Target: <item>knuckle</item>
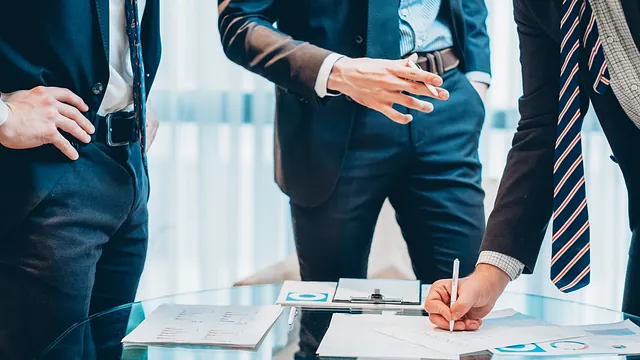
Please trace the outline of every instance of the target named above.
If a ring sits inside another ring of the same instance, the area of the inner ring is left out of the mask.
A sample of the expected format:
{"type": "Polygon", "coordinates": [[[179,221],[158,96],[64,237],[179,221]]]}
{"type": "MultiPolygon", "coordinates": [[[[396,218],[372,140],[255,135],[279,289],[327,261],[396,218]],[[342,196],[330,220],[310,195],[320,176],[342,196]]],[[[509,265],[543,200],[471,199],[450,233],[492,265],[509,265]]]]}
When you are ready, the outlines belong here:
{"type": "Polygon", "coordinates": [[[42,100],[45,105],[49,105],[50,106],[56,103],[56,99],[53,96],[49,95],[45,95],[42,100]]]}
{"type": "Polygon", "coordinates": [[[47,91],[46,87],[42,86],[38,86],[34,88],[33,89],[32,91],[36,94],[45,94],[47,91]]]}
{"type": "Polygon", "coordinates": [[[47,107],[44,112],[45,117],[48,119],[52,120],[56,117],[58,113],[57,109],[56,109],[52,107],[47,107]]]}

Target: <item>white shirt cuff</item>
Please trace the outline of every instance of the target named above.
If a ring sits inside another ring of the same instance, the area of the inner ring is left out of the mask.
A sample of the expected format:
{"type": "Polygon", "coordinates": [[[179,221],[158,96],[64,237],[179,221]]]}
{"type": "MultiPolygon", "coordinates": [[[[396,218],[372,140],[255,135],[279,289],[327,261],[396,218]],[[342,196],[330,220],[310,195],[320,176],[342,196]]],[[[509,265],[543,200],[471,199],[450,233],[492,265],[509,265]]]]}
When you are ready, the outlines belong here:
{"type": "Polygon", "coordinates": [[[4,124],[7,120],[9,115],[9,110],[6,104],[0,99],[0,125],[4,124]]]}
{"type": "Polygon", "coordinates": [[[491,75],[487,73],[478,71],[472,71],[465,74],[467,78],[469,81],[480,82],[489,85],[491,84],[491,75]]]}
{"type": "Polygon", "coordinates": [[[317,94],[320,98],[324,98],[326,96],[337,96],[340,94],[333,94],[329,93],[327,88],[329,77],[332,71],[333,67],[338,60],[344,56],[336,53],[332,53],[326,57],[321,66],[317,76],[315,86],[314,88],[317,94]]]}
{"type": "Polygon", "coordinates": [[[477,264],[488,264],[496,267],[505,272],[509,276],[512,281],[517,279],[522,273],[525,267],[522,262],[510,256],[496,252],[492,251],[481,251],[477,264]]]}

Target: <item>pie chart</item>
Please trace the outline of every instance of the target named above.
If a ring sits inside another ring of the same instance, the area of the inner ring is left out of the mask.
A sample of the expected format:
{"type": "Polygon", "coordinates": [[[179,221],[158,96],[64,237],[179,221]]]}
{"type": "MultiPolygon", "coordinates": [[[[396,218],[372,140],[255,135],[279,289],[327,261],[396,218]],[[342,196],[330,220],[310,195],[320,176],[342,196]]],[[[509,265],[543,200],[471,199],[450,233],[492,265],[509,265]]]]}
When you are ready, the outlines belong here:
{"type": "Polygon", "coordinates": [[[582,342],[576,341],[559,341],[555,342],[551,342],[550,346],[557,349],[568,350],[576,351],[585,350],[589,348],[589,345],[586,344],[582,342]]]}

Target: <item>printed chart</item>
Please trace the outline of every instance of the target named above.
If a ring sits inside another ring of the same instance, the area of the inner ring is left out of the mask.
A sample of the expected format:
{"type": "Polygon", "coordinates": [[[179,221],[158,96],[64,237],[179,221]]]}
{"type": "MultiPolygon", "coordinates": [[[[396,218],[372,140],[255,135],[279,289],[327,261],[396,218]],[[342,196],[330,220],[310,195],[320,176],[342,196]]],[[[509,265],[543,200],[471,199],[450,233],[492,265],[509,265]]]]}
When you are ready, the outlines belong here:
{"type": "Polygon", "coordinates": [[[518,345],[500,348],[492,350],[493,353],[503,355],[551,356],[562,355],[595,355],[614,354],[623,355],[638,354],[640,351],[640,328],[628,320],[627,321],[611,324],[576,327],[582,329],[587,336],[564,340],[554,341],[543,343],[535,343],[518,345]]]}

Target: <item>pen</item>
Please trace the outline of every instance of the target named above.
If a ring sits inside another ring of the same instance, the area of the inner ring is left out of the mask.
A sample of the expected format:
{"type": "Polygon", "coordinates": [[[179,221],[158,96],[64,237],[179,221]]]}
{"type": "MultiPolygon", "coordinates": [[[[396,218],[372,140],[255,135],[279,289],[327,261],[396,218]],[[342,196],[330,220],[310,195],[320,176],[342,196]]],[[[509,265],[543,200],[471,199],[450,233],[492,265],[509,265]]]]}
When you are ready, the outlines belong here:
{"type": "MultiPolygon", "coordinates": [[[[452,286],[451,297],[450,308],[452,308],[457,299],[458,278],[459,276],[459,260],[455,258],[453,265],[452,286]]],[[[450,328],[450,332],[453,332],[454,326],[455,321],[454,323],[453,317],[450,321],[449,328],[450,328]]]]}
{"type": "MultiPolygon", "coordinates": [[[[425,82],[423,82],[423,83],[432,94],[436,97],[439,97],[437,89],[433,86],[425,82]]],[[[415,69],[420,70],[422,70],[417,64],[412,61],[409,61],[410,65],[415,69]]]]}
{"type": "Polygon", "coordinates": [[[290,310],[288,320],[289,331],[291,330],[297,313],[297,311],[296,307],[291,307],[290,310]]]}

